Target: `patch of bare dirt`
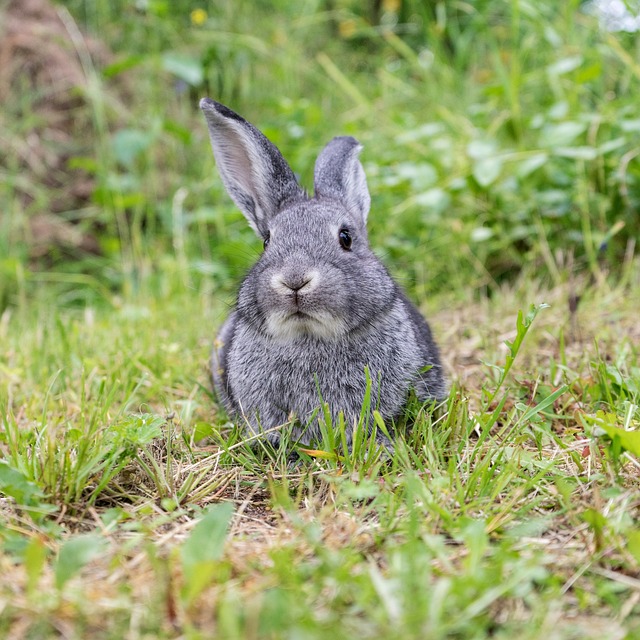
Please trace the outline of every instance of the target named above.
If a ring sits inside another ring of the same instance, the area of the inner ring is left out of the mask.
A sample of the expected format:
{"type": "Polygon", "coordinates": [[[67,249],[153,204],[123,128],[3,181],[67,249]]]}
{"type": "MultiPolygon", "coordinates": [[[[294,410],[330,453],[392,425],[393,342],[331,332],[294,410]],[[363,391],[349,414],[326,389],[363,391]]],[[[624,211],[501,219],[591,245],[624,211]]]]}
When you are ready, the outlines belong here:
{"type": "Polygon", "coordinates": [[[44,257],[56,248],[69,252],[99,252],[98,242],[92,233],[75,224],[82,216],[72,214],[87,205],[94,189],[94,178],[86,171],[70,166],[70,158],[92,154],[88,142],[93,138],[92,114],[87,97],[89,86],[88,74],[93,67],[106,64],[112,56],[103,44],[82,34],[65,8],[55,6],[48,0],[9,0],[4,9],[0,9],[0,143],[6,153],[0,154],[0,168],[16,178],[12,182],[27,219],[25,233],[32,258],[44,257]],[[47,199],[47,211],[39,206],[39,193],[46,189],[53,196],[47,199]]]}

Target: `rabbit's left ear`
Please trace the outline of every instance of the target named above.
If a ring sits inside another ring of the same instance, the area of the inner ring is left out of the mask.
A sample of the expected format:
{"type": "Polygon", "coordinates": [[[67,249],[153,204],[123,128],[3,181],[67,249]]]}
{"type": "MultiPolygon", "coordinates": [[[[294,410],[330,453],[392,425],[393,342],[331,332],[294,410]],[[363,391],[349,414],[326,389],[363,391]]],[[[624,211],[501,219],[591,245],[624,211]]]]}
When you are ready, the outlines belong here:
{"type": "Polygon", "coordinates": [[[270,221],[288,201],[304,197],[304,192],[298,184],[293,172],[276,147],[260,131],[229,108],[208,98],[203,98],[199,105],[206,118],[211,143],[220,174],[227,191],[257,233],[265,239],[268,234],[268,226],[270,221]]]}
{"type": "Polygon", "coordinates": [[[362,147],[354,137],[336,137],[327,144],[316,160],[314,176],[315,197],[327,197],[336,199],[342,202],[349,212],[361,217],[364,225],[366,223],[371,201],[366,181],[364,170],[358,158],[362,147]]]}

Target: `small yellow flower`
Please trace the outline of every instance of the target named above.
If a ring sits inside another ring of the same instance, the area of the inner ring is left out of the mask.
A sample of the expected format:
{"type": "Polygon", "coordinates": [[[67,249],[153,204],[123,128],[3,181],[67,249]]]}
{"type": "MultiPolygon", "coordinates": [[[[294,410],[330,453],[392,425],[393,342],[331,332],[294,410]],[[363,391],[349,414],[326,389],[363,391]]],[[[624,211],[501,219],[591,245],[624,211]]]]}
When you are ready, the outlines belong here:
{"type": "Polygon", "coordinates": [[[400,8],[400,0],[383,0],[382,5],[384,13],[385,12],[393,13],[397,13],[400,8]]]}
{"type": "Polygon", "coordinates": [[[338,28],[340,36],[344,38],[351,38],[355,34],[357,29],[357,25],[356,20],[348,19],[343,21],[338,24],[338,28]]]}
{"type": "Polygon", "coordinates": [[[205,23],[208,17],[207,12],[201,8],[197,8],[192,11],[190,15],[191,20],[192,24],[196,26],[200,26],[205,23]]]}

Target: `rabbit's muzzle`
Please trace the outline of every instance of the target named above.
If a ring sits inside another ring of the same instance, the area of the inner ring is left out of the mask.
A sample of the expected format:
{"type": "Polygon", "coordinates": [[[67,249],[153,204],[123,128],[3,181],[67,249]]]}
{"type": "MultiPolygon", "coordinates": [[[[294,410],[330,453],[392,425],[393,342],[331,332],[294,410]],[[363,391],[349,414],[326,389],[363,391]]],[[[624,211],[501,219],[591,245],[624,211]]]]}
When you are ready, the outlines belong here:
{"type": "Polygon", "coordinates": [[[322,287],[322,277],[317,270],[300,271],[288,270],[274,273],[270,279],[270,286],[273,294],[270,298],[271,308],[267,314],[267,326],[269,333],[276,337],[291,339],[306,335],[312,335],[322,339],[335,339],[345,331],[345,323],[336,313],[332,313],[323,303],[324,296],[319,292],[322,287]]]}
{"type": "Polygon", "coordinates": [[[308,294],[316,288],[320,277],[318,272],[314,270],[302,273],[282,272],[274,274],[271,279],[271,286],[275,291],[284,295],[294,294],[296,297],[299,293],[302,295],[308,294]]]}

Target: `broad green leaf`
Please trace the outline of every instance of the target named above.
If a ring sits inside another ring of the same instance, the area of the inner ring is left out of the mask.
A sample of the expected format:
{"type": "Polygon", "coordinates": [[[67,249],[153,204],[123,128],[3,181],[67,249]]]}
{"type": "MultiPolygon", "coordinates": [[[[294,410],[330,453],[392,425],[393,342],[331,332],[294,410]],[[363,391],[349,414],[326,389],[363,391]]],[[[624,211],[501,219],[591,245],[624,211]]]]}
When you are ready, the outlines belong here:
{"type": "Polygon", "coordinates": [[[551,119],[558,120],[564,120],[569,113],[570,107],[569,103],[565,99],[557,102],[550,107],[548,111],[548,115],[551,119]]]}
{"type": "MultiPolygon", "coordinates": [[[[607,364],[605,368],[608,379],[617,387],[620,392],[634,396],[640,393],[640,371],[634,367],[631,368],[628,374],[623,374],[616,365],[607,364]]],[[[611,228],[601,243],[607,243],[615,234],[619,232],[624,223],[620,221],[611,228]]]]}
{"type": "Polygon", "coordinates": [[[494,141],[480,140],[472,140],[467,146],[467,153],[470,158],[477,160],[492,156],[497,152],[496,144],[494,141]]]}
{"type": "Polygon", "coordinates": [[[44,496],[42,490],[33,482],[29,480],[19,471],[11,467],[5,461],[0,461],[0,493],[15,500],[19,505],[30,506],[36,506],[44,496]]]}
{"type": "Polygon", "coordinates": [[[199,421],[194,424],[193,431],[193,440],[197,442],[213,436],[215,432],[214,426],[207,422],[199,421]]]}
{"type": "Polygon", "coordinates": [[[128,169],[132,168],[135,161],[142,153],[148,149],[152,141],[152,136],[150,133],[135,129],[121,129],[114,134],[111,141],[111,145],[114,155],[118,162],[128,169]]]}
{"type": "Polygon", "coordinates": [[[465,543],[468,553],[465,563],[470,572],[475,572],[480,564],[483,555],[488,545],[488,536],[486,531],[487,523],[481,519],[476,520],[469,520],[463,523],[463,527],[460,532],[460,536],[465,543]]]}
{"type": "Polygon", "coordinates": [[[546,147],[555,148],[570,145],[575,139],[586,131],[587,126],[584,122],[566,121],[557,124],[548,125],[542,130],[541,137],[541,144],[546,147]]]}
{"type": "Polygon", "coordinates": [[[181,552],[182,563],[185,582],[185,599],[190,601],[201,592],[210,580],[215,570],[216,563],[222,555],[225,541],[234,511],[234,505],[230,503],[221,503],[213,506],[208,509],[205,516],[197,523],[186,542],[182,545],[181,552]]]}
{"type": "Polygon", "coordinates": [[[138,55],[129,55],[105,67],[102,72],[106,78],[110,78],[119,74],[124,71],[128,70],[144,62],[144,56],[138,55]]]}
{"type": "Polygon", "coordinates": [[[163,130],[170,134],[180,141],[183,145],[188,145],[191,143],[192,135],[191,131],[186,127],[182,126],[174,120],[167,119],[163,121],[163,130]]]}
{"type": "Polygon", "coordinates": [[[435,168],[430,163],[424,162],[415,163],[413,162],[398,163],[395,167],[395,174],[399,179],[409,180],[415,189],[425,189],[431,187],[436,181],[438,176],[435,168]]]}
{"type": "Polygon", "coordinates": [[[342,495],[353,500],[361,500],[374,498],[380,494],[380,485],[374,481],[365,479],[362,481],[357,483],[347,482],[341,487],[342,495]]]}
{"type": "Polygon", "coordinates": [[[472,230],[471,235],[471,240],[475,242],[482,242],[492,238],[494,234],[492,229],[488,227],[477,227],[472,230]]]}
{"type": "Polygon", "coordinates": [[[519,178],[524,178],[526,177],[548,162],[548,154],[544,153],[538,153],[523,160],[518,166],[517,173],[519,178]]]}
{"type": "Polygon", "coordinates": [[[204,79],[204,70],[201,61],[196,58],[178,54],[168,53],[162,56],[162,66],[164,70],[171,73],[191,86],[197,87],[201,85],[204,79]]]}
{"type": "Polygon", "coordinates": [[[571,72],[583,64],[583,56],[579,55],[574,56],[569,56],[561,59],[548,66],[547,69],[548,73],[552,75],[559,75],[571,72]]]}
{"type": "Polygon", "coordinates": [[[149,443],[154,439],[162,436],[162,427],[165,422],[163,417],[151,414],[142,414],[138,415],[130,415],[114,425],[110,431],[110,435],[113,439],[114,443],[119,446],[141,446],[149,443]]]}
{"type": "Polygon", "coordinates": [[[583,160],[592,160],[596,158],[598,154],[598,150],[596,148],[587,146],[577,146],[575,147],[555,147],[552,149],[552,153],[557,156],[574,159],[583,160]]]}
{"type": "Polygon", "coordinates": [[[396,136],[395,141],[399,144],[403,144],[410,143],[423,138],[431,138],[443,132],[445,127],[440,123],[426,123],[404,132],[396,136]]]}
{"type": "MultiPolygon", "coordinates": [[[[602,70],[603,64],[601,59],[591,64],[583,65],[573,77],[573,81],[578,85],[582,85],[584,86],[602,77],[603,72],[602,70]]],[[[605,61],[604,64],[608,64],[605,61]]]]}
{"type": "Polygon", "coordinates": [[[27,576],[27,589],[28,593],[34,593],[40,579],[47,556],[47,548],[40,537],[34,536],[29,542],[25,549],[23,561],[27,576]]]}
{"type": "Polygon", "coordinates": [[[589,508],[582,513],[582,518],[589,526],[593,531],[597,538],[601,538],[605,527],[607,523],[606,517],[601,513],[595,509],[589,508]]]}
{"type": "Polygon", "coordinates": [[[423,192],[416,195],[414,200],[416,205],[440,212],[445,210],[451,205],[451,196],[444,190],[436,187],[423,192]]]}
{"type": "Polygon", "coordinates": [[[472,175],[480,187],[486,188],[496,181],[499,176],[500,176],[503,164],[502,159],[498,156],[487,156],[476,161],[473,166],[472,171],[472,175]]]}
{"type": "Polygon", "coordinates": [[[90,562],[103,554],[106,546],[106,540],[98,535],[94,534],[84,534],[69,539],[60,549],[57,560],[55,564],[55,580],[56,586],[60,589],[84,567],[90,562]]]}
{"type": "Polygon", "coordinates": [[[597,150],[599,155],[604,155],[611,152],[621,148],[625,146],[627,142],[626,138],[622,137],[612,139],[608,140],[599,146],[597,150]]]}
{"type": "Polygon", "coordinates": [[[627,120],[623,120],[618,123],[623,132],[640,132],[640,119],[629,119],[627,120]]]}
{"type": "Polygon", "coordinates": [[[640,564],[640,530],[632,530],[627,535],[627,547],[628,551],[632,554],[639,566],[640,564]]]}
{"type": "Polygon", "coordinates": [[[628,431],[620,427],[614,426],[616,420],[616,416],[612,414],[606,414],[602,411],[598,411],[595,417],[591,418],[591,423],[604,431],[609,438],[613,441],[618,440],[621,447],[635,456],[640,458],[640,431],[628,431]]]}

